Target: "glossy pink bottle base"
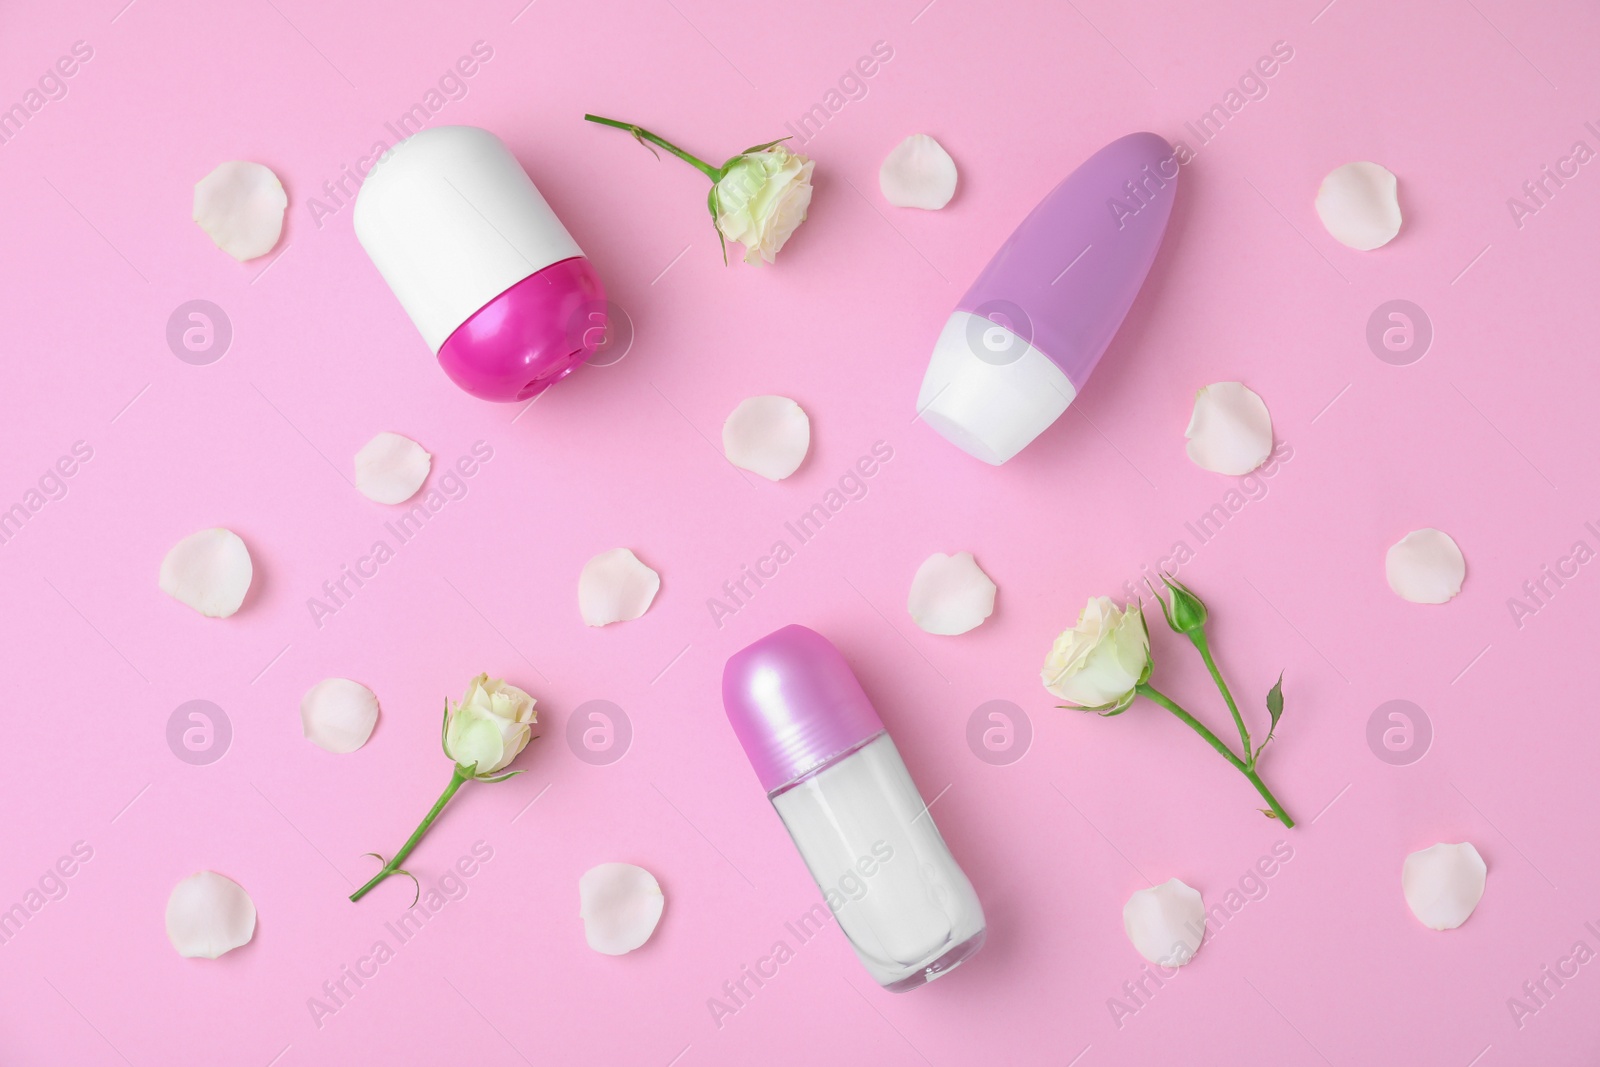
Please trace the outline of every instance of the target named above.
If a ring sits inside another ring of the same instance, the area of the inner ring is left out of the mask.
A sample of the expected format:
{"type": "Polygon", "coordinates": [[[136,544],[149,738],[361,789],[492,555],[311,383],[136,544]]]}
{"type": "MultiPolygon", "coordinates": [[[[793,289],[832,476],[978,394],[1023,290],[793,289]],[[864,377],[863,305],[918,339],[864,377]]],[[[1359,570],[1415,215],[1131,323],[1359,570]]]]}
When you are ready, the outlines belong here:
{"type": "Polygon", "coordinates": [[[605,289],[586,257],[574,257],[554,263],[522,280],[483,306],[450,335],[438,352],[438,360],[450,379],[470,394],[490,401],[513,402],[532,398],[588,360],[604,340],[607,321],[605,289]]]}

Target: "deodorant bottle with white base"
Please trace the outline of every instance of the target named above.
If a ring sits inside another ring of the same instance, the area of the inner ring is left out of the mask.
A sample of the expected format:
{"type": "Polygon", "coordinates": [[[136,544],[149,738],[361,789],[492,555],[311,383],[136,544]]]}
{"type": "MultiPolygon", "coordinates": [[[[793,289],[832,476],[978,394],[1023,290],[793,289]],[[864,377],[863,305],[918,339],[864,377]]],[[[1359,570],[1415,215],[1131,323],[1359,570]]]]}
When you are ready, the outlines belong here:
{"type": "Polygon", "coordinates": [[[1135,133],[1108,144],[1059,183],[1015,229],[960,301],[939,336],[916,403],[920,418],[972,456],[996,466],[1009,460],[1062,415],[1084,385],[1133,303],[1161,245],[1175,197],[1179,168],[1173,148],[1156,133],[1135,133]]]}
{"type": "MultiPolygon", "coordinates": [[[[826,638],[807,628],[792,624],[754,643],[728,659],[723,676],[723,697],[726,713],[769,798],[798,849],[831,912],[865,968],[880,985],[896,993],[917,987],[945,974],[982,948],[986,927],[982,909],[972,885],[950,853],[893,742],[843,656],[826,638]]],[[[823,924],[810,916],[801,923],[813,931],[823,924]]]]}
{"type": "Polygon", "coordinates": [[[607,321],[605,291],[593,267],[506,145],[486,130],[462,125],[425,129],[388,151],[372,169],[358,192],[353,218],[357,237],[451,379],[464,390],[483,399],[508,402],[529,399],[583,364],[604,340],[607,321]]]}

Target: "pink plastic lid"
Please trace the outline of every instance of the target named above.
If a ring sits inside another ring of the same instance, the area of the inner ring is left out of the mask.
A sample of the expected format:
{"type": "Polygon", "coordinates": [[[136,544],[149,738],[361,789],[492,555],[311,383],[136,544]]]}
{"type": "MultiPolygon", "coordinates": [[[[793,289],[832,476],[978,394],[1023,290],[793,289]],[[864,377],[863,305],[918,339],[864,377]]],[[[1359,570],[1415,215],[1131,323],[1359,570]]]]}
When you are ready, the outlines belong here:
{"type": "Polygon", "coordinates": [[[527,277],[483,306],[450,335],[438,351],[439,362],[451,380],[470,394],[490,401],[511,402],[531,399],[587,361],[604,338],[609,314],[603,285],[586,257],[564,259],[527,277]]]}
{"type": "Polygon", "coordinates": [[[723,674],[723,699],[727,716],[763,787],[769,795],[881,733],[885,727],[843,656],[829,640],[809,628],[792,624],[757,641],[729,658],[723,674]]]}

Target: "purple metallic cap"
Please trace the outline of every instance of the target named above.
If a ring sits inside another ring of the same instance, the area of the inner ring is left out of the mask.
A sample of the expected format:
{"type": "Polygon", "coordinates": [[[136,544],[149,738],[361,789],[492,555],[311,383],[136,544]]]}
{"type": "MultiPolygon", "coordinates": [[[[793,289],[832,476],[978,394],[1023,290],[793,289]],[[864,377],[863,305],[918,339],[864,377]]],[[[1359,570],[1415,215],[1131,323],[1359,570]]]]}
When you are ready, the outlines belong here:
{"type": "Polygon", "coordinates": [[[727,716],[765,791],[769,794],[882,732],[885,728],[845,659],[829,640],[804,626],[789,625],[753,643],[728,659],[723,676],[723,699],[727,716]]]}
{"type": "Polygon", "coordinates": [[[1127,135],[1101,148],[1049,192],[1005,242],[957,305],[957,309],[1002,324],[1053,361],[1079,391],[1117,331],[1139,291],[1161,245],[1175,197],[1179,169],[1173,149],[1160,135],[1146,132],[1127,135]]]}

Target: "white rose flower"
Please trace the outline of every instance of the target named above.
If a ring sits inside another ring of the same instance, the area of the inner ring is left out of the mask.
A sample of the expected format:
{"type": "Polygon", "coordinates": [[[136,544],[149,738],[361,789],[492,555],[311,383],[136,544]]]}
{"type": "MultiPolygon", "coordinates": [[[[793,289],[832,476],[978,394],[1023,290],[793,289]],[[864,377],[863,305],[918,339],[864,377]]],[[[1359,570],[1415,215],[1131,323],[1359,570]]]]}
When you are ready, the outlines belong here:
{"type": "Polygon", "coordinates": [[[1102,596],[1089,599],[1075,628],[1059,634],[1040,674],[1047,691],[1086,710],[1120,710],[1132,702],[1136,687],[1147,677],[1150,664],[1148,632],[1138,603],[1120,612],[1110,598],[1102,596]]]}
{"type": "Polygon", "coordinates": [[[725,262],[727,240],[744,246],[746,264],[771,263],[805,218],[812,195],[811,178],[815,162],[782,148],[781,139],[746,149],[719,167],[697,157],[656,134],[637,125],[590,114],[585,120],[626,131],[646,147],[663,149],[698,169],[714,184],[706,202],[722,242],[725,262]]]}
{"type": "Polygon", "coordinates": [[[713,193],[717,228],[726,239],[745,246],[745,263],[771,262],[805,218],[813,190],[810,182],[815,162],[775,145],[739,156],[725,165],[713,193]]]}
{"type": "Polygon", "coordinates": [[[523,770],[505,771],[531,740],[531,726],[536,720],[533,697],[520,689],[482,673],[472,679],[462,700],[454,705],[446,698],[440,738],[445,755],[454,761],[449,784],[415,831],[392,858],[369,852],[382,864],[380,871],[351,894],[350,901],[358,901],[389,877],[399,874],[411,878],[417,891],[412,903],[414,907],[421,888],[415,877],[402,866],[455,795],[467,782],[498,783],[522,774],[523,770]]]}
{"type": "Polygon", "coordinates": [[[461,767],[475,767],[478,775],[492,774],[508,766],[525,748],[531,736],[531,724],[535,722],[534,699],[527,693],[498,679],[490,679],[486,673],[473,678],[461,702],[447,708],[443,729],[442,741],[446,754],[461,767]]]}

